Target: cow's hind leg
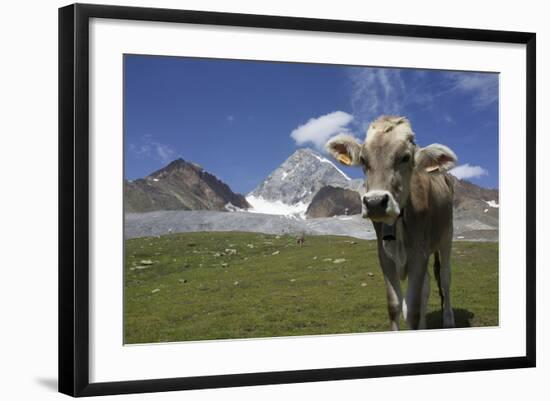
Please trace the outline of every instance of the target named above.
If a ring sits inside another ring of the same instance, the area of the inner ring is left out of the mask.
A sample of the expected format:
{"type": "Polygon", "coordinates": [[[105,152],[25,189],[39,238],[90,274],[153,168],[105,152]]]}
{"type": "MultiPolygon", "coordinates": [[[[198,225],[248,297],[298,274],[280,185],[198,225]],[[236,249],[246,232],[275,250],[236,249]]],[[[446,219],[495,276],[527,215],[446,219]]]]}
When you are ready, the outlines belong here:
{"type": "Polygon", "coordinates": [[[440,298],[441,308],[443,314],[444,304],[444,297],[441,284],[441,277],[440,273],[441,267],[440,256],[439,251],[438,251],[434,253],[434,274],[438,286],[438,290],[440,298]]]}
{"type": "Polygon", "coordinates": [[[455,327],[454,313],[451,304],[450,290],[451,282],[451,252],[452,242],[448,241],[440,250],[441,254],[440,285],[441,291],[443,295],[443,328],[450,328],[455,327]]]}
{"type": "Polygon", "coordinates": [[[420,314],[420,320],[418,328],[421,329],[426,329],[426,315],[428,304],[430,292],[430,277],[427,268],[424,277],[424,281],[422,289],[422,296],[420,314]]]}

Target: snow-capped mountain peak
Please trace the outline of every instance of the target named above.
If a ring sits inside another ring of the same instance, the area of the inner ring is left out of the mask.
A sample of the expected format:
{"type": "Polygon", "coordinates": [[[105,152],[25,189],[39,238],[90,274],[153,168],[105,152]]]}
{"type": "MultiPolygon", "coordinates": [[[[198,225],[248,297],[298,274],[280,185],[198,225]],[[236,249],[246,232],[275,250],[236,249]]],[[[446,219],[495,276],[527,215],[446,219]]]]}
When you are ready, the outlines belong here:
{"type": "Polygon", "coordinates": [[[331,161],[310,149],[304,148],[297,150],[289,157],[247,196],[247,200],[252,206],[251,211],[262,213],[285,215],[298,215],[303,216],[311,200],[320,189],[327,185],[345,188],[358,188],[361,184],[361,180],[352,180],[331,161]]]}

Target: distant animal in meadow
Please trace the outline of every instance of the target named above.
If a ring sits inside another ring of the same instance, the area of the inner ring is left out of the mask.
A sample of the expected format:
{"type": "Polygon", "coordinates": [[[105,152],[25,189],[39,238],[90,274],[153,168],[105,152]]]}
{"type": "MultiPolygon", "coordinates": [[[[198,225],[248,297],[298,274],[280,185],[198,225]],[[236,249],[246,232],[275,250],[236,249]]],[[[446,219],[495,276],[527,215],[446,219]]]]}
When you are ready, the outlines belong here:
{"type": "Polygon", "coordinates": [[[303,246],[305,242],[305,233],[301,232],[296,239],[296,243],[300,246],[303,246]]]}

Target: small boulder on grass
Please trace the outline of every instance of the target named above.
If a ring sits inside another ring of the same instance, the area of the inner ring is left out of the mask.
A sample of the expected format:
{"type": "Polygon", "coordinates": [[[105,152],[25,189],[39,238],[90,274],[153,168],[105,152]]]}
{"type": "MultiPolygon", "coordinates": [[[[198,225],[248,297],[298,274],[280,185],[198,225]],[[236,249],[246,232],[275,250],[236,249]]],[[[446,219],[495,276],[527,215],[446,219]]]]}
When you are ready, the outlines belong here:
{"type": "Polygon", "coordinates": [[[142,265],[152,265],[155,263],[152,260],[148,259],[144,260],[141,260],[140,263],[142,265]]]}
{"type": "Polygon", "coordinates": [[[339,259],[335,259],[333,262],[334,264],[338,264],[346,262],[346,259],[344,258],[337,258],[339,259]]]}
{"type": "Polygon", "coordinates": [[[281,252],[280,251],[276,251],[272,253],[273,256],[277,255],[281,252]]]}
{"type": "Polygon", "coordinates": [[[160,292],[160,289],[158,288],[154,289],[150,292],[153,294],[160,292]]]}

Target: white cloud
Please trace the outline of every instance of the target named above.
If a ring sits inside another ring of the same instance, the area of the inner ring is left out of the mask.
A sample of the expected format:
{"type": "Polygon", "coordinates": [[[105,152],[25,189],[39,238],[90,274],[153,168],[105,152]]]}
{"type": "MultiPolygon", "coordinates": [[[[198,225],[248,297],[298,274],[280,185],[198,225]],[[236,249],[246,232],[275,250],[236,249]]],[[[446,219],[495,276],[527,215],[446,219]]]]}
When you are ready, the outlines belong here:
{"type": "Polygon", "coordinates": [[[227,115],[226,118],[227,121],[232,122],[236,119],[235,118],[233,115],[227,115]]]}
{"type": "Polygon", "coordinates": [[[130,150],[135,154],[138,156],[146,155],[150,153],[150,146],[148,145],[142,145],[130,144],[130,150]]]}
{"type": "Polygon", "coordinates": [[[441,117],[443,120],[445,122],[449,124],[454,124],[455,122],[454,118],[449,114],[447,113],[443,113],[441,117]]]}
{"type": "Polygon", "coordinates": [[[460,179],[466,179],[479,178],[488,175],[488,171],[480,166],[473,166],[469,164],[465,164],[456,167],[448,171],[457,178],[460,179]]]}
{"type": "Polygon", "coordinates": [[[176,151],[169,146],[167,145],[156,142],[152,142],[157,156],[160,161],[165,164],[172,161],[176,158],[176,151]]]}
{"type": "Polygon", "coordinates": [[[152,140],[152,136],[149,134],[142,136],[141,143],[136,144],[134,143],[129,145],[130,151],[134,153],[138,158],[152,158],[156,160],[161,162],[162,164],[166,164],[172,161],[177,157],[177,153],[171,146],[157,142],[152,140]]]}
{"type": "Polygon", "coordinates": [[[440,113],[440,118],[447,123],[453,123],[454,119],[447,111],[440,109],[439,100],[442,96],[453,94],[461,94],[470,98],[472,106],[478,109],[482,109],[499,101],[498,74],[488,73],[462,72],[427,72],[423,70],[406,70],[394,68],[376,68],[366,67],[362,68],[352,67],[349,71],[349,78],[351,86],[350,101],[355,120],[362,132],[372,120],[383,114],[409,115],[414,105],[429,111],[436,118],[440,113]]]}
{"type": "Polygon", "coordinates": [[[499,92],[498,83],[498,75],[489,73],[473,73],[453,72],[447,74],[451,86],[451,90],[469,94],[472,98],[474,106],[481,108],[486,107],[498,101],[499,92]]]}
{"type": "Polygon", "coordinates": [[[351,104],[353,113],[359,120],[358,122],[363,130],[368,124],[368,123],[380,115],[385,114],[404,114],[404,108],[407,97],[405,84],[399,69],[375,68],[353,68],[349,76],[352,84],[351,97],[351,104]]]}
{"type": "Polygon", "coordinates": [[[329,138],[337,134],[345,132],[349,132],[348,124],[353,120],[353,116],[343,111],[335,111],[316,118],[311,118],[309,121],[293,130],[290,136],[294,139],[297,145],[302,145],[307,143],[311,143],[319,150],[324,150],[324,146],[329,138]]]}

